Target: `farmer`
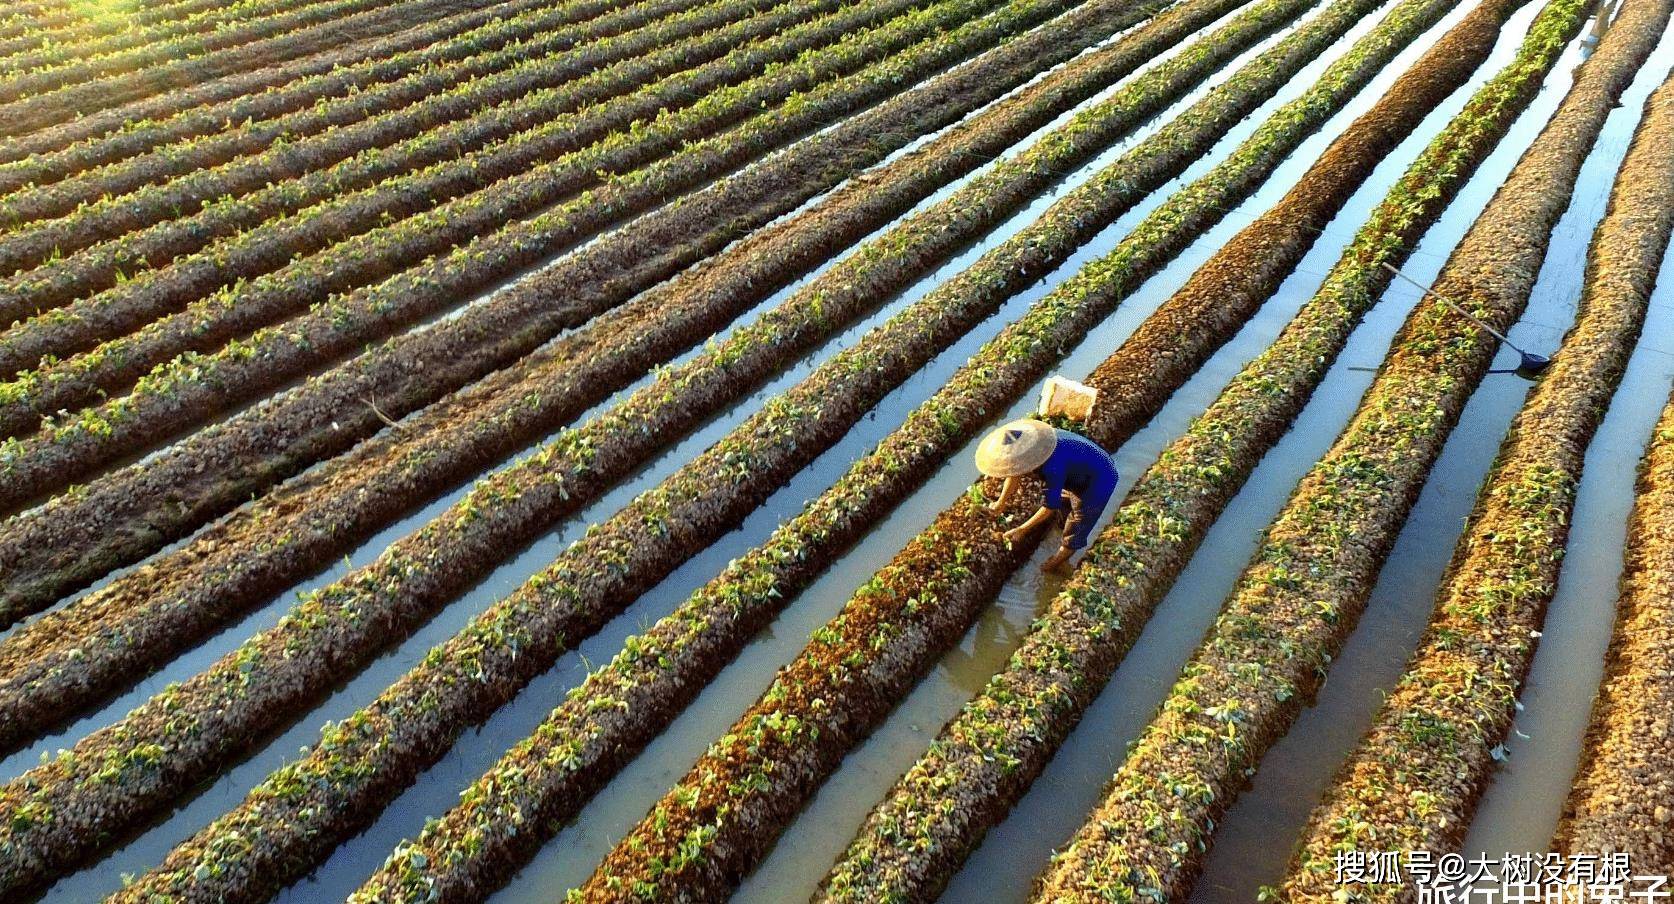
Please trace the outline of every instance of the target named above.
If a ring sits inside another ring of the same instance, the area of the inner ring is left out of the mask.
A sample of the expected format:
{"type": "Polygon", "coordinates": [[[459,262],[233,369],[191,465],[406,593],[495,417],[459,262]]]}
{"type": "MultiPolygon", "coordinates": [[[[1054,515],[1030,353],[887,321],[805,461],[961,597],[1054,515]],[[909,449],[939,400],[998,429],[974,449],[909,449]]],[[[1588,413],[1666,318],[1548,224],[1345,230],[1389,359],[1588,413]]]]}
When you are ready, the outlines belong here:
{"type": "Polygon", "coordinates": [[[1025,418],[1004,425],[986,436],[976,451],[977,468],[986,476],[1006,478],[1000,496],[989,508],[995,511],[1003,509],[1015,494],[1022,476],[1035,472],[1046,482],[1042,506],[1024,523],[1004,533],[1007,542],[1015,542],[1036,526],[1065,511],[1068,496],[1068,512],[1061,546],[1041,567],[1050,572],[1062,566],[1076,551],[1085,547],[1094,525],[1113,493],[1119,476],[1110,456],[1101,446],[1073,432],[1054,428],[1039,420],[1025,418]]]}

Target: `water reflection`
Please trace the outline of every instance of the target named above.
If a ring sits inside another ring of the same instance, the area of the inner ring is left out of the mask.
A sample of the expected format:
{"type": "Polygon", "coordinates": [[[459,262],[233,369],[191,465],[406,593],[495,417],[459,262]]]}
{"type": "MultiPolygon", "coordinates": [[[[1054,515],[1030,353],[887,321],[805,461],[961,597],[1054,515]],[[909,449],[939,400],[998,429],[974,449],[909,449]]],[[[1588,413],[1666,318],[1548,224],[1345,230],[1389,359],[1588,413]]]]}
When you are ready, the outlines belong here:
{"type": "Polygon", "coordinates": [[[1038,566],[1042,556],[1037,554],[1034,561],[1017,572],[1000,591],[996,604],[985,609],[966,639],[947,653],[940,662],[938,671],[954,686],[972,697],[980,693],[989,679],[1021,644],[1030,624],[1042,615],[1067,582],[1068,574],[1042,571],[1038,566]]]}

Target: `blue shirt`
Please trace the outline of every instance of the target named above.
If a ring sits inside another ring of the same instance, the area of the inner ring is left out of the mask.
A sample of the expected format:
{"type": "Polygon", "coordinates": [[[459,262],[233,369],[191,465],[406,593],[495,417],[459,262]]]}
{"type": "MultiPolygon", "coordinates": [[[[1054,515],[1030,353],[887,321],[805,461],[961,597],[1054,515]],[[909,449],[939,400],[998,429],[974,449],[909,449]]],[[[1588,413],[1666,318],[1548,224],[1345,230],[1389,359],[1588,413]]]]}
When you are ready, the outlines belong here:
{"type": "Polygon", "coordinates": [[[1057,441],[1053,452],[1039,470],[1046,483],[1043,506],[1052,509],[1064,509],[1065,503],[1062,493],[1067,490],[1079,497],[1083,503],[1098,512],[1114,491],[1118,480],[1118,472],[1111,457],[1101,446],[1072,431],[1056,429],[1057,441]]]}

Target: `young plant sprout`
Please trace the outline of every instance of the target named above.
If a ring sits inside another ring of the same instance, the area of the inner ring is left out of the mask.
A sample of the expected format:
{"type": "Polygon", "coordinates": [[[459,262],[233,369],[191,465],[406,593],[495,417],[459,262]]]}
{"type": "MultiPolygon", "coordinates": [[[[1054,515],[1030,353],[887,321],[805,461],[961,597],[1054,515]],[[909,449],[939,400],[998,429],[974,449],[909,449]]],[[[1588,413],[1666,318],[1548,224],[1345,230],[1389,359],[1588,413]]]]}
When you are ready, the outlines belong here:
{"type": "Polygon", "coordinates": [[[1383,262],[1382,266],[1393,274],[1420,289],[1423,293],[1440,301],[1519,354],[1520,360],[1516,372],[1527,377],[1541,374],[1551,363],[1551,358],[1525,350],[1512,342],[1509,338],[1450,299],[1440,295],[1387,262],[1383,262]]]}
{"type": "Polygon", "coordinates": [[[1525,676],[1573,670],[1573,551],[1625,561],[1613,650],[1573,688],[1600,694],[1557,850],[1636,850],[1634,866],[1674,871],[1674,760],[1666,741],[1674,498],[1674,404],[1657,429],[1637,492],[1623,471],[1583,484],[1583,467],[1636,428],[1610,401],[1652,389],[1639,353],[1657,354],[1674,212],[1674,76],[1660,90],[1674,0],[13,0],[0,11],[0,748],[0,899],[217,904],[289,896],[363,904],[474,904],[497,894],[589,904],[759,900],[1180,903],[1200,878],[1217,901],[1396,904],[1413,898],[1332,875],[1338,854],[1456,848],[1500,762],[1555,734],[1534,722],[1557,696],[1517,701],[1525,676]],[[1348,754],[1302,711],[1364,690],[1374,729],[1348,754]],[[1353,633],[1364,609],[1411,630],[1369,632],[1414,658],[1373,687],[1353,633]],[[1585,543],[1588,529],[1621,509],[1577,502],[1605,485],[1641,496],[1627,546],[1585,543]],[[1505,335],[1519,321],[1568,328],[1557,365],[1505,335]],[[1499,457],[1443,455],[1450,438],[1511,424],[1499,457]],[[1424,292],[1390,343],[1380,306],[1397,277],[1424,292]],[[1463,527],[1453,563],[1403,550],[1461,529],[1406,531],[1413,520],[1463,527]],[[1249,851],[1276,859],[1228,880],[1211,848],[1249,851]],[[1424,286],[1400,270],[1425,244],[1449,262],[1424,286]],[[1379,585],[1423,603],[1437,582],[1433,611],[1367,607],[1379,585]],[[1478,392],[1484,373],[1546,374],[1522,392],[1478,392]],[[1256,808],[1270,778],[1325,797],[1256,808]],[[1340,373],[1368,344],[1387,350],[1370,382],[1340,373]],[[1549,606],[1569,605],[1544,642],[1567,655],[1533,664],[1549,606]],[[1607,207],[1600,189],[1629,131],[1607,207]]]}

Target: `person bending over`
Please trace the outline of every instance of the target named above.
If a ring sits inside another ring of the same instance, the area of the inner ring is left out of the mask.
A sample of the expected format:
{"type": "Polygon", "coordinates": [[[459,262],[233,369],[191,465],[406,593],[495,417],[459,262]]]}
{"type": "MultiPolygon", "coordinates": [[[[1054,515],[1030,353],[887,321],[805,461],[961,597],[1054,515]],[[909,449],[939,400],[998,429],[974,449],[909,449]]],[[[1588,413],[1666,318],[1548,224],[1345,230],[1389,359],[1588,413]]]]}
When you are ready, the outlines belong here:
{"type": "Polygon", "coordinates": [[[990,433],[979,445],[976,454],[978,470],[986,476],[1006,479],[999,498],[989,506],[994,512],[1003,509],[1015,495],[1022,477],[1035,472],[1046,483],[1041,507],[1024,523],[1004,533],[1007,542],[1016,542],[1034,527],[1067,510],[1061,547],[1041,565],[1044,570],[1057,570],[1077,551],[1086,546],[1092,529],[1117,486],[1118,472],[1110,455],[1098,444],[1072,431],[1057,429],[1039,420],[1028,418],[1008,423],[990,433]]]}

